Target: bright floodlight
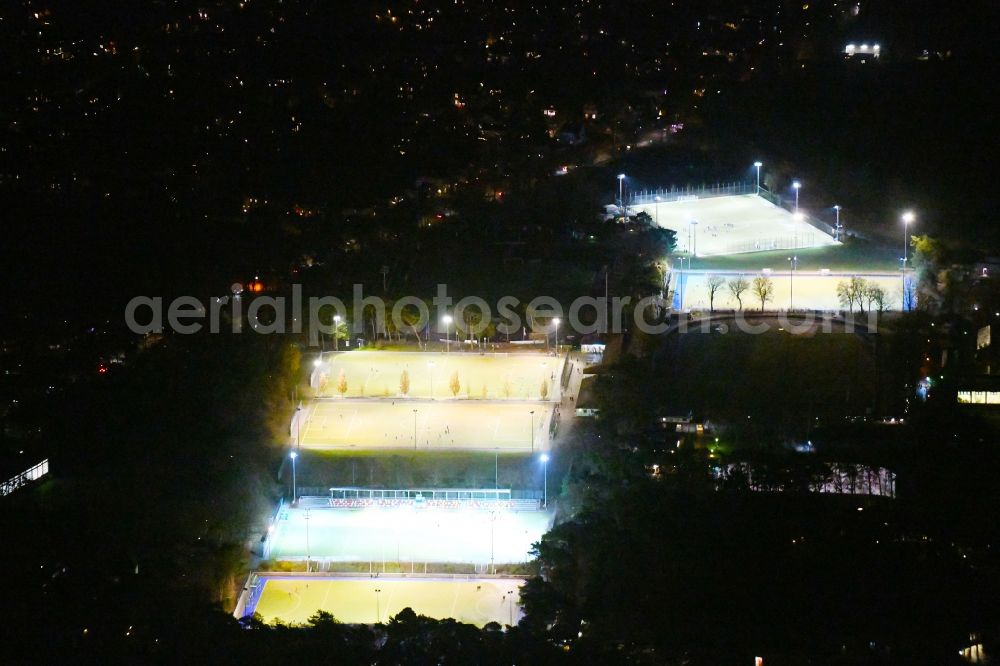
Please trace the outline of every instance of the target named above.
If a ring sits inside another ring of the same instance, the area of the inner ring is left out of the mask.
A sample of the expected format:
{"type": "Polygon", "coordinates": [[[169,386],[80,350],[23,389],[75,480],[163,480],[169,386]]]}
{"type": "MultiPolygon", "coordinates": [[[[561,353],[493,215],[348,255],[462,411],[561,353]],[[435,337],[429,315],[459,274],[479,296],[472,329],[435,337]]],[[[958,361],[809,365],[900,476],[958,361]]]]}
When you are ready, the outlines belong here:
{"type": "Polygon", "coordinates": [[[616,177],[620,180],[624,180],[625,179],[625,175],[623,172],[616,177]]]}
{"type": "Polygon", "coordinates": [[[553,319],[553,323],[557,326],[559,326],[561,322],[561,319],[557,317],[553,319]]]}
{"type": "Polygon", "coordinates": [[[800,222],[804,221],[805,217],[803,213],[799,212],[797,212],[793,214],[793,219],[794,219],[799,222],[800,222]]]}
{"type": "Polygon", "coordinates": [[[322,360],[318,358],[316,359],[315,359],[313,363],[314,367],[320,367],[322,364],[322,360]]]}
{"type": "Polygon", "coordinates": [[[902,220],[905,224],[909,224],[915,221],[915,214],[911,211],[906,211],[902,216],[902,220]]]}
{"type": "Polygon", "coordinates": [[[833,209],[838,211],[841,210],[841,206],[839,205],[835,205],[834,204],[833,209]]]}
{"type": "Polygon", "coordinates": [[[549,458],[548,454],[543,453],[540,457],[540,461],[543,463],[547,463],[549,460],[549,458]]]}
{"type": "Polygon", "coordinates": [[[293,460],[294,460],[298,457],[298,453],[296,451],[292,451],[290,454],[290,458],[293,460]]]}
{"type": "Polygon", "coordinates": [[[444,323],[448,324],[452,323],[453,319],[451,316],[446,314],[447,315],[444,315],[442,319],[444,323]]]}
{"type": "Polygon", "coordinates": [[[334,322],[338,322],[338,324],[341,320],[341,316],[339,315],[335,315],[333,318],[334,322]]]}
{"type": "Polygon", "coordinates": [[[801,182],[796,180],[796,181],[793,182],[792,187],[795,189],[799,189],[802,187],[801,182]]]}
{"type": "Polygon", "coordinates": [[[753,164],[753,166],[757,168],[761,168],[763,165],[764,164],[760,161],[755,161],[753,164]]]}

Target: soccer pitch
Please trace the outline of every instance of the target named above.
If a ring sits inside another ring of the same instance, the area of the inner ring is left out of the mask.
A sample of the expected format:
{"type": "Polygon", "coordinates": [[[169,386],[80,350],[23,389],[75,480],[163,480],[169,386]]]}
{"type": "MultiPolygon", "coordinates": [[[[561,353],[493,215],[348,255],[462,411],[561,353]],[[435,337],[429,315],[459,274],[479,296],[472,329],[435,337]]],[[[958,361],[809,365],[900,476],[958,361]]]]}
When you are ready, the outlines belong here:
{"type": "Polygon", "coordinates": [[[349,352],[324,354],[321,363],[313,372],[310,381],[318,396],[373,397],[398,397],[402,395],[400,383],[403,372],[407,372],[409,380],[408,398],[460,398],[540,400],[542,383],[547,381],[548,399],[558,399],[563,358],[541,354],[504,354],[353,351],[349,352]],[[456,372],[459,384],[457,394],[452,391],[451,381],[456,372]],[[346,382],[346,390],[343,394],[338,390],[341,374],[346,382]]]}
{"type": "Polygon", "coordinates": [[[255,607],[248,610],[259,614],[266,623],[304,624],[315,612],[322,610],[331,613],[338,621],[346,623],[384,623],[408,606],[418,614],[438,619],[453,618],[460,622],[482,626],[490,622],[514,625],[520,620],[522,613],[518,600],[523,579],[422,578],[285,576],[268,575],[262,578],[263,589],[255,607]]]}
{"type": "Polygon", "coordinates": [[[395,399],[381,400],[324,399],[309,403],[299,439],[301,447],[313,449],[403,449],[427,451],[454,449],[468,449],[516,451],[547,450],[553,407],[550,403],[529,402],[395,399]]]}
{"type": "Polygon", "coordinates": [[[793,214],[755,195],[740,195],[634,205],[629,210],[645,211],[659,226],[677,231],[677,251],[704,256],[725,255],[781,249],[798,249],[839,245],[838,241],[804,221],[797,221],[793,214]]]}
{"type": "Polygon", "coordinates": [[[497,511],[469,508],[448,509],[408,506],[372,507],[360,509],[313,509],[289,508],[278,522],[272,535],[271,558],[279,560],[302,560],[308,555],[314,561],[353,562],[371,562],[373,571],[378,571],[382,562],[411,563],[414,569],[421,563],[442,563],[509,564],[529,561],[531,548],[549,528],[552,518],[547,511],[497,511]]]}

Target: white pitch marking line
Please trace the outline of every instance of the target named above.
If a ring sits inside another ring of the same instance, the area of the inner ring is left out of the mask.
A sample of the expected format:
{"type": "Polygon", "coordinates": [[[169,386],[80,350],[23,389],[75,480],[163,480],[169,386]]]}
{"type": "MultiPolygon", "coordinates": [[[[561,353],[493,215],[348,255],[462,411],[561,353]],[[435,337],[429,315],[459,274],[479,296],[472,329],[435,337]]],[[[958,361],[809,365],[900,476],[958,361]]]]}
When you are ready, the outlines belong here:
{"type": "Polygon", "coordinates": [[[357,420],[357,416],[358,412],[355,408],[351,413],[347,428],[345,430],[345,438],[349,438],[352,434],[357,420]]]}
{"type": "Polygon", "coordinates": [[[299,434],[299,439],[308,438],[314,416],[317,409],[317,405],[312,405],[307,410],[307,416],[305,420],[305,424],[304,433],[300,420],[298,427],[300,431],[299,434]]]}

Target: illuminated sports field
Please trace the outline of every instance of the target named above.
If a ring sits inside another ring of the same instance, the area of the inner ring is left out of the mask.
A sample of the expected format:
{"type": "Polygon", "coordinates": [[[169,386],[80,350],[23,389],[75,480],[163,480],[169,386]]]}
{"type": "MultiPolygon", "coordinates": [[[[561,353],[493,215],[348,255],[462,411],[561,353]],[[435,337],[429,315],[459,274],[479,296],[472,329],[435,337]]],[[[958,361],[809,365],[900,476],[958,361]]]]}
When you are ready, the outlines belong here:
{"type": "Polygon", "coordinates": [[[532,423],[534,423],[534,451],[547,450],[550,422],[553,411],[553,404],[536,402],[430,400],[377,400],[325,399],[314,401],[306,407],[306,418],[300,434],[300,446],[312,449],[417,449],[423,451],[466,449],[521,451],[532,451],[532,423]],[[416,429],[416,448],[413,440],[416,429]]]}
{"type": "Polygon", "coordinates": [[[342,396],[338,389],[339,379],[342,371],[347,385],[344,397],[401,397],[400,381],[403,370],[407,371],[410,383],[408,398],[457,398],[539,400],[543,379],[548,381],[548,399],[557,398],[562,362],[561,358],[540,353],[504,354],[400,352],[396,351],[353,351],[323,354],[323,364],[313,370],[310,382],[318,396],[342,396]],[[451,377],[457,371],[460,387],[457,395],[453,395],[450,386],[451,377]]]}
{"type": "Polygon", "coordinates": [[[752,194],[748,195],[714,197],[685,201],[677,201],[630,206],[630,211],[646,211],[660,226],[676,231],[678,251],[687,253],[695,250],[697,256],[725,255],[790,248],[811,248],[841,244],[829,235],[802,221],[796,220],[792,213],[752,194]],[[696,230],[691,236],[693,242],[689,244],[689,229],[691,220],[697,221],[696,230]]]}
{"type": "MultiPolygon", "coordinates": [[[[880,272],[833,273],[823,274],[816,271],[797,271],[791,280],[787,264],[783,267],[779,265],[769,275],[774,285],[773,299],[766,303],[766,310],[786,310],[791,304],[796,309],[811,309],[829,311],[844,309],[837,296],[837,284],[856,276],[865,279],[868,283],[880,286],[886,294],[886,310],[901,310],[903,305],[903,281],[900,273],[880,272]]],[[[743,273],[731,271],[683,271],[678,277],[681,298],[674,301],[683,309],[708,310],[710,305],[708,278],[713,275],[729,280],[741,275],[749,282],[762,273],[756,271],[743,273]]],[[[739,303],[724,286],[716,294],[714,304],[716,309],[736,309],[739,303]]],[[[748,310],[759,310],[761,305],[749,289],[742,295],[743,307],[748,310]]]]}
{"type": "MultiPolygon", "coordinates": [[[[492,561],[496,564],[520,563],[531,559],[530,552],[533,543],[538,542],[551,523],[551,515],[544,511],[499,511],[495,513],[479,509],[446,509],[427,507],[400,506],[387,508],[373,507],[361,509],[313,509],[309,511],[308,530],[309,554],[311,559],[339,562],[371,562],[376,570],[383,561],[403,563],[464,563],[487,564],[492,561]]],[[[306,516],[304,508],[287,509],[287,517],[278,521],[272,540],[271,557],[275,559],[306,559],[306,516]]]]}
{"type": "Polygon", "coordinates": [[[289,576],[273,577],[264,578],[264,587],[255,608],[249,610],[259,614],[266,623],[302,624],[318,610],[328,611],[339,621],[346,623],[365,623],[386,622],[405,608],[410,607],[418,614],[438,619],[451,618],[480,627],[490,622],[514,625],[520,620],[519,592],[523,579],[414,578],[324,577],[289,576]]]}

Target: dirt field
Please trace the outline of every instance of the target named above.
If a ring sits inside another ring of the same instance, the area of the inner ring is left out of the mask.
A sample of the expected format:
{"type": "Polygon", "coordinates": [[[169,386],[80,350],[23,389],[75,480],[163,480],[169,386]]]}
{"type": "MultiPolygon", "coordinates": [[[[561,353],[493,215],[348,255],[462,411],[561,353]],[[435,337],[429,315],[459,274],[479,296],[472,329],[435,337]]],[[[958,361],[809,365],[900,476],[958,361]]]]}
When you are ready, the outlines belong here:
{"type": "Polygon", "coordinates": [[[405,396],[413,398],[452,399],[456,398],[540,400],[543,382],[547,383],[547,399],[557,399],[562,359],[540,353],[506,354],[451,353],[355,351],[346,353],[325,354],[321,365],[314,370],[311,377],[311,384],[318,396],[391,398],[403,396],[402,378],[405,370],[409,383],[405,396]],[[458,379],[457,391],[453,390],[453,377],[458,379]]]}
{"type": "Polygon", "coordinates": [[[450,618],[482,627],[489,622],[514,625],[520,620],[519,590],[524,581],[519,579],[417,578],[396,578],[283,576],[263,578],[264,588],[254,610],[268,623],[281,622],[289,624],[305,623],[319,609],[331,613],[338,621],[346,623],[365,623],[386,622],[408,606],[418,614],[440,619],[450,618]]]}
{"type": "Polygon", "coordinates": [[[300,445],[305,449],[402,449],[431,451],[435,450],[466,449],[517,451],[547,450],[553,406],[547,403],[451,400],[378,400],[326,399],[307,404],[307,416],[300,435],[300,445]]]}

